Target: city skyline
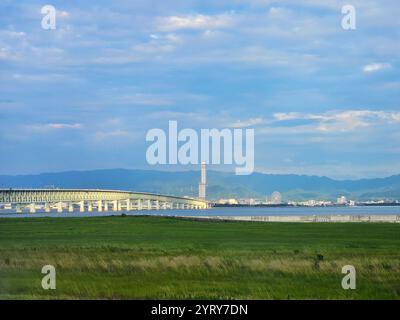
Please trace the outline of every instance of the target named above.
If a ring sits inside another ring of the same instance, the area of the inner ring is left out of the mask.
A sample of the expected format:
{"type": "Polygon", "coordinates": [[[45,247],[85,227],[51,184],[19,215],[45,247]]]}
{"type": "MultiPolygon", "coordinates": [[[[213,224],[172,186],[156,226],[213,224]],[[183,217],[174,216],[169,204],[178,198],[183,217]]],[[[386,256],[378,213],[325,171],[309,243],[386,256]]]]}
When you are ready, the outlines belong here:
{"type": "MultiPolygon", "coordinates": [[[[288,173],[327,176],[338,179],[353,179],[391,176],[400,173],[400,107],[399,57],[400,47],[400,9],[394,1],[304,1],[300,4],[295,1],[240,0],[230,1],[189,1],[153,2],[99,1],[95,4],[55,1],[51,3],[57,10],[57,26],[55,30],[42,30],[41,23],[43,2],[32,0],[22,2],[5,1],[0,4],[1,12],[7,12],[0,20],[0,61],[2,72],[0,79],[0,143],[2,150],[0,175],[115,168],[135,168],[179,171],[197,167],[175,166],[149,166],[146,162],[146,133],[153,128],[166,128],[169,120],[176,120],[182,128],[255,128],[255,171],[266,173],[288,173]],[[343,16],[341,9],[344,4],[352,4],[357,10],[357,30],[344,30],[340,24],[343,16]]],[[[230,170],[229,166],[220,165],[210,170],[230,170]]]]}

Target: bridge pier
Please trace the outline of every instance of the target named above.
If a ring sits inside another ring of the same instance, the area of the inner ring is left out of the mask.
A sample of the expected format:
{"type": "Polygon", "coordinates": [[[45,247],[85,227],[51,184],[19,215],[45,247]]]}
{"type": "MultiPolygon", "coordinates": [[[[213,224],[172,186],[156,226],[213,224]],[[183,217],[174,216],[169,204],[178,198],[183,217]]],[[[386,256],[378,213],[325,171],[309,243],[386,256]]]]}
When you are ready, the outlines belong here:
{"type": "Polygon", "coordinates": [[[141,208],[142,204],[140,199],[136,200],[134,200],[134,205],[137,211],[138,210],[142,210],[141,208]]]}
{"type": "Polygon", "coordinates": [[[108,201],[104,201],[104,211],[108,211],[109,210],[108,205],[108,201]]]}
{"type": "Polygon", "coordinates": [[[51,212],[51,208],[50,204],[46,202],[44,205],[44,210],[46,213],[50,213],[51,212]]]}
{"type": "Polygon", "coordinates": [[[160,204],[159,200],[157,200],[155,201],[156,205],[156,210],[160,210],[160,204]]]}
{"type": "Polygon", "coordinates": [[[72,213],[74,210],[73,203],[69,203],[68,206],[68,212],[72,213]]]}
{"type": "Polygon", "coordinates": [[[147,200],[147,204],[146,208],[147,210],[151,210],[152,209],[152,205],[151,200],[147,200]]]}
{"type": "Polygon", "coordinates": [[[98,212],[102,212],[103,211],[102,200],[98,200],[97,203],[97,210],[98,212]]]}
{"type": "Polygon", "coordinates": [[[16,207],[16,213],[22,213],[23,211],[20,205],[17,204],[16,207]]]}
{"type": "Polygon", "coordinates": [[[131,210],[131,204],[130,199],[126,199],[126,210],[129,211],[131,210]]]}
{"type": "Polygon", "coordinates": [[[85,210],[84,201],[80,201],[79,204],[79,212],[84,212],[85,210]]]}
{"type": "Polygon", "coordinates": [[[29,213],[36,213],[36,210],[35,203],[31,203],[29,206],[29,213]]]}
{"type": "Polygon", "coordinates": [[[118,211],[118,205],[117,200],[113,200],[115,201],[112,201],[112,211],[118,211]]]}
{"type": "Polygon", "coordinates": [[[88,212],[92,212],[93,210],[93,206],[91,201],[89,201],[88,204],[88,212]]]}
{"type": "Polygon", "coordinates": [[[63,209],[62,207],[62,203],[60,202],[59,201],[56,205],[57,214],[58,213],[62,213],[63,209]]]}

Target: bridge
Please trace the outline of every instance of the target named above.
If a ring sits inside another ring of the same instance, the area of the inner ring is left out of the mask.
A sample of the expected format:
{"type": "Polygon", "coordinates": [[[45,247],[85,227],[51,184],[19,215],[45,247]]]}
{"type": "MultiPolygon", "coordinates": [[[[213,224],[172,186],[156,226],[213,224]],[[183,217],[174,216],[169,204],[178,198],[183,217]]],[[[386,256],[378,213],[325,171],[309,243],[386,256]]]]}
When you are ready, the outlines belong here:
{"type": "Polygon", "coordinates": [[[173,196],[147,193],[116,190],[82,189],[0,189],[0,204],[11,209],[15,209],[17,213],[22,213],[25,209],[34,214],[37,210],[42,210],[47,213],[55,210],[60,213],[64,211],[73,212],[79,209],[79,212],[106,211],[116,211],[176,209],[205,209],[210,206],[209,202],[203,199],[173,196]]]}

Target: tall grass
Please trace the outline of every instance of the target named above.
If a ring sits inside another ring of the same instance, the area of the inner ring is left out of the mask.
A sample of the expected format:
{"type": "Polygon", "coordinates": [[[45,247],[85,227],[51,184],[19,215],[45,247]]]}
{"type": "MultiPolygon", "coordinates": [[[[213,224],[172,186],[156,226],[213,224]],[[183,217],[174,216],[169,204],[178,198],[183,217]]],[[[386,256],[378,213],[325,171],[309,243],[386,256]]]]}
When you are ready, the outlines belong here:
{"type": "Polygon", "coordinates": [[[0,219],[0,299],[18,298],[29,299],[35,298],[110,299],[130,298],[189,299],[203,298],[231,299],[400,299],[400,226],[391,224],[313,224],[257,223],[235,222],[231,223],[184,221],[166,218],[112,218],[31,219],[0,219]],[[40,287],[42,265],[53,264],[57,271],[57,290],[45,291],[40,287]],[[341,289],[341,267],[348,264],[355,265],[357,273],[357,289],[348,291],[341,289]]]}

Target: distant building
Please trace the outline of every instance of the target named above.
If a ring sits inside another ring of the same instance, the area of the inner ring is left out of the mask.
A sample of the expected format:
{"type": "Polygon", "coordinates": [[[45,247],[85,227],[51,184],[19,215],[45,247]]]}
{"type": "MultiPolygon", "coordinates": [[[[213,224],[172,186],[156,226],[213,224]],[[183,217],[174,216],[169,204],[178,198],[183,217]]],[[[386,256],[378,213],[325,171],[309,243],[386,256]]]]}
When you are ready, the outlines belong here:
{"type": "Polygon", "coordinates": [[[240,203],[235,199],[233,198],[229,199],[219,199],[218,202],[219,204],[230,205],[236,205],[240,203]]]}
{"type": "Polygon", "coordinates": [[[340,196],[342,197],[337,198],[337,204],[342,205],[347,204],[347,198],[344,196],[340,196]]]}

